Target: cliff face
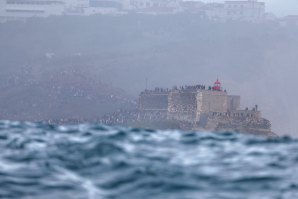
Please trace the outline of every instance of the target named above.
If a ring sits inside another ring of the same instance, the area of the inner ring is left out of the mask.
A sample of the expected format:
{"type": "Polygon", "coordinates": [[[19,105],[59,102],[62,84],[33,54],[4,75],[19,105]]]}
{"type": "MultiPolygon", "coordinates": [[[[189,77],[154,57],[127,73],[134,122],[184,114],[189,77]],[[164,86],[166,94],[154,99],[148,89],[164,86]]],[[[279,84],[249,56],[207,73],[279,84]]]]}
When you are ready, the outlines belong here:
{"type": "Polygon", "coordinates": [[[259,136],[272,137],[276,137],[277,135],[271,131],[271,124],[269,120],[263,118],[249,117],[245,116],[241,117],[217,116],[203,115],[200,122],[196,123],[188,121],[184,121],[173,119],[169,119],[166,112],[161,112],[157,111],[153,112],[144,112],[137,110],[133,111],[128,111],[118,112],[114,114],[103,117],[99,122],[109,125],[117,125],[135,127],[139,128],[162,129],[179,129],[185,131],[196,131],[225,132],[236,132],[246,134],[250,134],[259,136]]]}
{"type": "Polygon", "coordinates": [[[244,117],[232,118],[225,116],[218,117],[218,116],[214,117],[210,116],[211,117],[208,117],[205,125],[198,127],[209,131],[221,132],[228,131],[232,131],[247,134],[259,135],[263,136],[272,137],[278,136],[276,134],[271,131],[271,125],[270,121],[264,118],[256,118],[244,117]]]}
{"type": "Polygon", "coordinates": [[[130,126],[138,127],[142,128],[146,128],[169,129],[178,129],[186,131],[199,131],[222,132],[234,132],[253,135],[269,137],[278,137],[275,133],[271,131],[271,128],[267,125],[271,123],[266,119],[262,119],[256,122],[252,121],[227,121],[225,120],[209,119],[207,128],[199,127],[195,127],[190,123],[183,122],[170,120],[148,121],[144,120],[133,123],[130,123],[130,126]]]}

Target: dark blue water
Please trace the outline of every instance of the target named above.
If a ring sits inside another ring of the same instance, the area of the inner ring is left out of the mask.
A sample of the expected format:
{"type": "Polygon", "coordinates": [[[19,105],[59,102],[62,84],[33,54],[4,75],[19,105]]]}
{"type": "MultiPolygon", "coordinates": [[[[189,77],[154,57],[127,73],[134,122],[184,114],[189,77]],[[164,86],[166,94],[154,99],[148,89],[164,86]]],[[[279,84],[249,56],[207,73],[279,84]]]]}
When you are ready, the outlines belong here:
{"type": "Polygon", "coordinates": [[[10,122],[0,122],[0,198],[73,199],[186,199],[240,199],[244,198],[267,199],[298,199],[298,140],[287,138],[268,139],[260,137],[247,136],[231,133],[218,134],[208,133],[188,133],[176,131],[152,131],[136,129],[114,128],[95,125],[61,126],[53,126],[41,124],[10,122]]]}

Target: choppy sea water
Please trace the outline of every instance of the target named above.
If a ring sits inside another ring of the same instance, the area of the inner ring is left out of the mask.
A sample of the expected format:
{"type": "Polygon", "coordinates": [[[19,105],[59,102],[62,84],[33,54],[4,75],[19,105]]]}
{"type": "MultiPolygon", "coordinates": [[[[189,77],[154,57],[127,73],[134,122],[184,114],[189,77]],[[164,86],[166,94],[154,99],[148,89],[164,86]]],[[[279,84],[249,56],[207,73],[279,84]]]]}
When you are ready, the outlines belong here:
{"type": "Polygon", "coordinates": [[[26,123],[4,121],[0,123],[0,198],[69,199],[226,199],[250,198],[261,199],[293,199],[298,198],[298,141],[287,137],[270,139],[230,133],[201,133],[173,131],[156,131],[84,124],[75,126],[56,126],[37,123],[26,123]]]}

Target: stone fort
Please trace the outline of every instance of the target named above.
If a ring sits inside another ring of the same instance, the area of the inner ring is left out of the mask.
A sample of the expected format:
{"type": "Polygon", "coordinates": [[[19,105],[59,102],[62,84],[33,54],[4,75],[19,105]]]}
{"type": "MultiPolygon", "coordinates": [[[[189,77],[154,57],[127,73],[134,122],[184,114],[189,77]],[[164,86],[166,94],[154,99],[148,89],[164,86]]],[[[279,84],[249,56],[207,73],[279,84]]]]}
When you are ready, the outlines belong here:
{"type": "Polygon", "coordinates": [[[142,118],[146,117],[151,118],[155,118],[161,120],[176,121],[180,123],[182,129],[201,130],[212,130],[231,129],[236,130],[251,127],[267,130],[271,128],[271,125],[269,121],[261,118],[261,113],[258,109],[257,105],[251,109],[240,109],[240,96],[236,95],[229,95],[226,90],[222,89],[221,83],[218,79],[213,86],[208,87],[201,85],[175,87],[172,89],[165,89],[157,88],[154,90],[146,90],[139,95],[139,112],[142,118]]]}

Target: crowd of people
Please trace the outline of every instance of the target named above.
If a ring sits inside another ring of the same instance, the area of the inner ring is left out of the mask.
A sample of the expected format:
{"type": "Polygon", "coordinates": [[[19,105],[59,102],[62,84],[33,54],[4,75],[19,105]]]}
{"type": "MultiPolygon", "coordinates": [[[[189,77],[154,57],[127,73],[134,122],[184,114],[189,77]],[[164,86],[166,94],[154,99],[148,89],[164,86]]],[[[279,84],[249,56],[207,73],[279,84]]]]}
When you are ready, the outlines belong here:
{"type": "Polygon", "coordinates": [[[159,88],[157,87],[153,90],[149,90],[147,89],[143,92],[141,94],[145,93],[147,94],[150,93],[148,94],[153,93],[167,93],[171,90],[167,88],[159,88]]]}
{"type": "MultiPolygon", "coordinates": [[[[206,86],[204,85],[187,85],[183,86],[180,86],[178,90],[206,90],[206,86]]],[[[210,86],[209,88],[211,88],[210,86]]]]}
{"type": "MultiPolygon", "coordinates": [[[[189,90],[206,90],[206,86],[204,85],[186,85],[184,86],[179,86],[181,87],[174,86],[173,89],[166,88],[162,88],[156,87],[155,89],[151,90],[146,89],[146,90],[141,93],[142,94],[160,93],[168,93],[173,90],[182,90],[180,91],[189,90]]],[[[212,90],[212,87],[210,86],[207,88],[210,90],[212,90]]]]}
{"type": "MultiPolygon", "coordinates": [[[[145,94],[158,93],[169,93],[169,92],[174,90],[185,91],[193,91],[204,90],[208,90],[210,91],[215,90],[214,87],[210,86],[203,85],[197,84],[199,85],[189,85],[179,86],[175,86],[171,89],[167,88],[162,88],[156,87],[155,89],[151,90],[146,89],[145,91],[141,92],[141,94],[145,94]]],[[[223,91],[227,92],[226,90],[223,91]]]]}

